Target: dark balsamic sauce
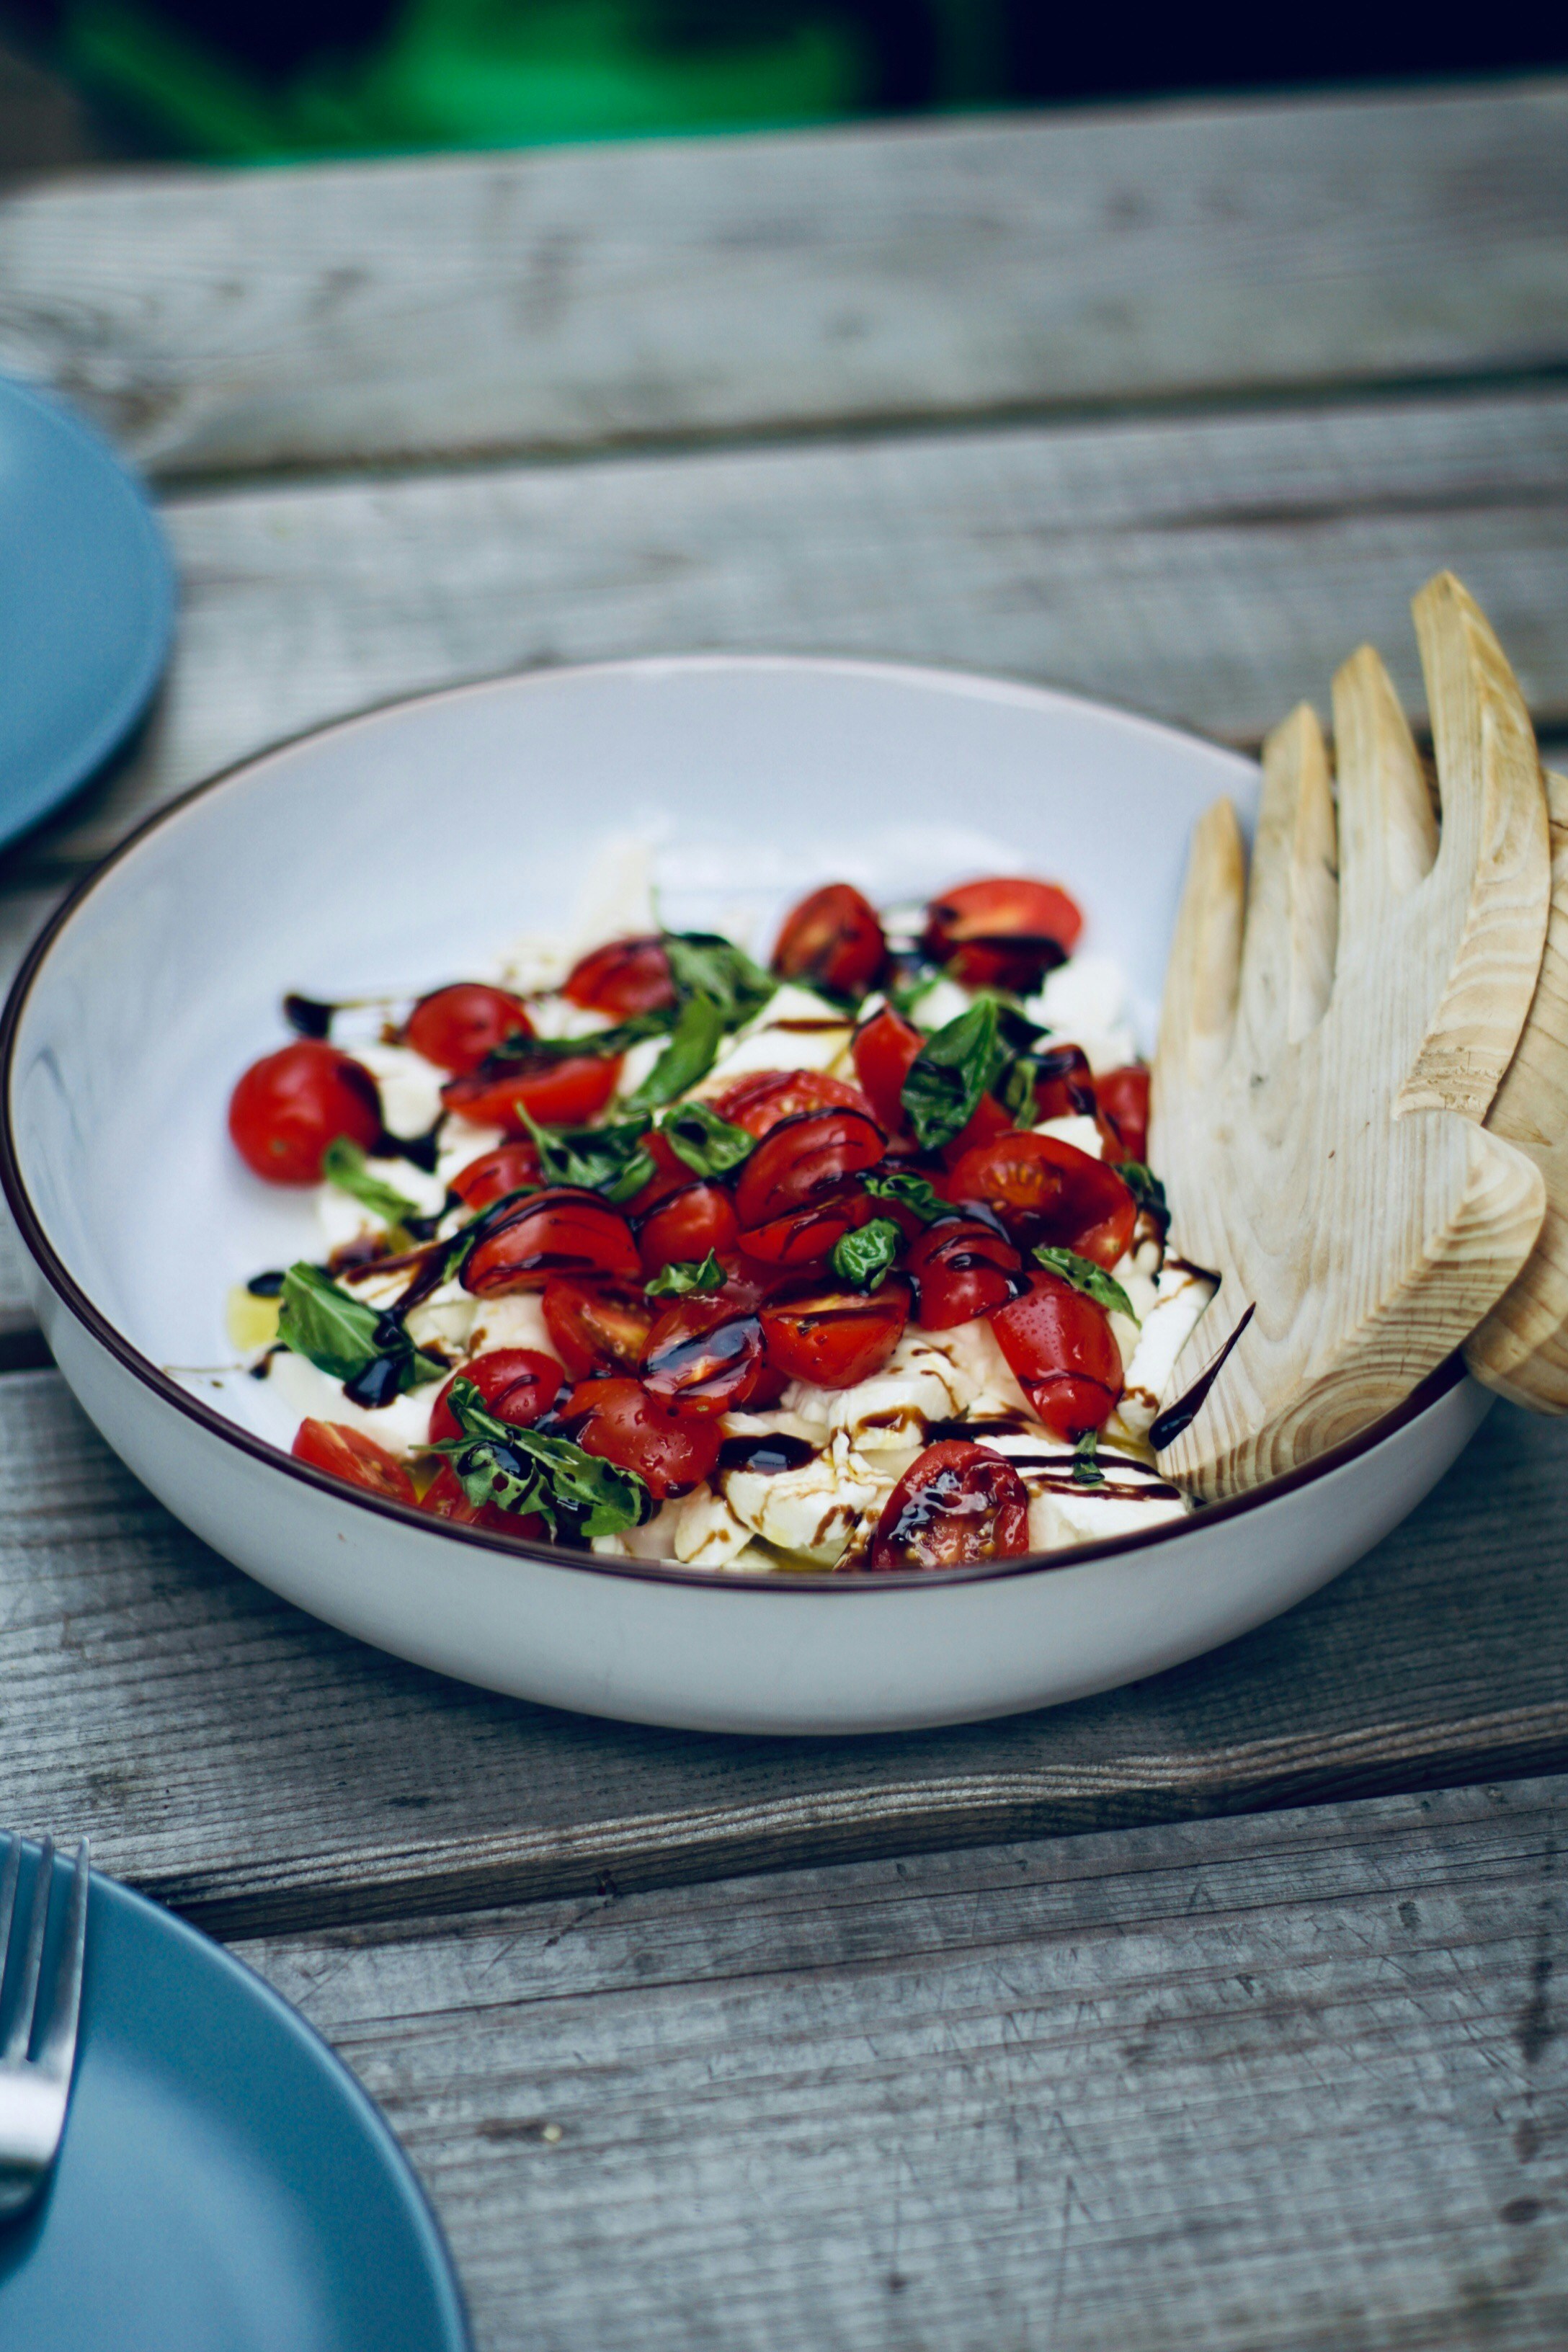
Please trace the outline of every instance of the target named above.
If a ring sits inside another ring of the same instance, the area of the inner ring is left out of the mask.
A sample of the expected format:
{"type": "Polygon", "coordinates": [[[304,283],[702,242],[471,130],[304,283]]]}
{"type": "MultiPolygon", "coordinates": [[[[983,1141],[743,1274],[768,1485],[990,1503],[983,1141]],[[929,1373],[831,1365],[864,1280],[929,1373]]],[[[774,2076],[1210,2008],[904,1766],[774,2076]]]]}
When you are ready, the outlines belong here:
{"type": "Polygon", "coordinates": [[[1149,1443],[1156,1453],[1173,1443],[1190,1425],[1207,1399],[1216,1378],[1256,1313],[1256,1304],[1249,1304],[1219,1354],[1188,1391],[1157,1417],[1148,1433],[1149,1443]]]}
{"type": "Polygon", "coordinates": [[[284,1270],[273,1269],[261,1272],[250,1278],[245,1286],[248,1294],[262,1298],[277,1297],[280,1296],[285,1278],[284,1270]]]}
{"type": "Polygon", "coordinates": [[[393,1357],[378,1356],[366,1364],[362,1370],[343,1385],[344,1395],[352,1402],[366,1410],[378,1410],[389,1405],[400,1391],[400,1365],[393,1357]]]}
{"type": "Polygon", "coordinates": [[[804,1439],[779,1432],[735,1437],[722,1441],[717,1466],[719,1471],[744,1471],[769,1476],[802,1468],[816,1456],[817,1449],[804,1439]]]}
{"type": "Polygon", "coordinates": [[[295,1034],[305,1038],[320,1040],[329,1037],[333,1018],[340,1006],[334,1003],[311,999],[301,994],[290,993],[284,996],[282,1008],[285,1020],[295,1034]]]}
{"type": "Polygon", "coordinates": [[[374,1149],[374,1156],[384,1158],[403,1158],[426,1174],[434,1174],[437,1162],[441,1132],[447,1115],[442,1110],[429,1129],[418,1136],[404,1138],[384,1129],[374,1149]]]}

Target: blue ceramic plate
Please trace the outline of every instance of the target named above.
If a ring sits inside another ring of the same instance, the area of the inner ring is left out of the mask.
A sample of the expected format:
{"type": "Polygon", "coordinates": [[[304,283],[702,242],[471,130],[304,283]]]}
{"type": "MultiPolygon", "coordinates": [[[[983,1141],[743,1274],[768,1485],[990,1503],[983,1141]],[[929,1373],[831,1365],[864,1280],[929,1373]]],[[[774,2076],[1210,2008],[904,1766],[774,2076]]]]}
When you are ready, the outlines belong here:
{"type": "MultiPolygon", "coordinates": [[[[189,1927],[120,1885],[95,1876],[90,1895],[80,2043],[64,2146],[46,2197],[20,2221],[0,2227],[0,2345],[33,2352],[468,2352],[459,2292],[437,2226],[387,2125],[345,2069],[298,2015],[252,1972],[189,1927]]],[[[66,1864],[58,1861],[55,1910],[62,1914],[66,1864]]]]}
{"type": "Polygon", "coordinates": [[[145,709],[167,658],[174,609],[174,574],[158,524],[140,488],[100,438],[39,392],[0,377],[0,844],[7,843],[55,808],[107,761],[145,709]]]}

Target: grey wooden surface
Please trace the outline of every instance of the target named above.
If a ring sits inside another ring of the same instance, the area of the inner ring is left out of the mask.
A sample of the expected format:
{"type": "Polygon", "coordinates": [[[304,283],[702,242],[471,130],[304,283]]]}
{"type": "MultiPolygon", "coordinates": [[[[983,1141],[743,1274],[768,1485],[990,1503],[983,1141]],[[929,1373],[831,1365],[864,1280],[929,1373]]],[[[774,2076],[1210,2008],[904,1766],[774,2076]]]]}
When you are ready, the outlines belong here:
{"type": "MultiPolygon", "coordinates": [[[[1327,2352],[1564,2342],[1563,2046],[1554,2015],[1561,1786],[1479,1790],[1489,1777],[1568,1770],[1568,1591],[1562,1569],[1566,1431],[1500,1410],[1437,1495],[1364,1564],[1279,1623],[1155,1681],[1052,1714],[917,1738],[837,1743],[721,1740],[605,1725],[498,1700],[381,1657],[287,1609],[189,1539],[108,1455],[39,1359],[15,1234],[0,1226],[0,1746],[7,1819],[93,1836],[100,1860],[246,1948],[341,2046],[392,2111],[453,2232],[486,2345],[1153,2347],[1327,2352]]],[[[1101,694],[1247,745],[1368,635],[1419,709],[1406,600],[1431,569],[1452,563],[1492,611],[1543,730],[1568,731],[1568,83],[1553,83],[279,172],[105,174],[0,200],[0,361],[79,402],[158,479],[184,598],[174,669],[141,742],[52,824],[0,858],[0,970],[11,971],[57,898],[127,826],[215,767],[368,701],[509,667],[690,646],[840,650],[988,667],[1101,694]]]]}

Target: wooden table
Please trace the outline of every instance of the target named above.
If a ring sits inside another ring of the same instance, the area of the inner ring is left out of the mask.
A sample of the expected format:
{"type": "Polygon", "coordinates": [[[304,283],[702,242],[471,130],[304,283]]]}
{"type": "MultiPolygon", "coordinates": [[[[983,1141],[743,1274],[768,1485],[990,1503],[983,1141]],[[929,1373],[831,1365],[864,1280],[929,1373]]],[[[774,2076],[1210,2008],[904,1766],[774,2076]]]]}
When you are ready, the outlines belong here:
{"type": "MultiPolygon", "coordinates": [[[[46,1363],[8,1235],[0,1260],[0,1704],[7,1822],[93,1836],[100,1862],[231,1940],[330,2035],[390,2113],[447,2221],[484,2347],[928,2347],[1338,2352],[1568,2343],[1568,2084],[1558,1859],[1568,1828],[1567,1430],[1501,1410],[1423,1511],[1317,1601],[1212,1658],[1069,1710],[915,1738],[774,1743],[633,1730],[512,1704],[385,1659],[291,1612],[186,1537],[101,1447],[46,1363]]],[[[1406,598],[1436,565],[1455,566],[1492,612],[1547,737],[1568,724],[1568,86],[1564,83],[227,175],[151,173],[34,188],[0,205],[0,362],[79,401],[158,479],[185,591],[175,669],[134,755],[2,865],[0,945],[12,962],[59,891],[139,814],[257,745],[376,698],[510,667],[692,646],[852,650],[982,666],[1105,694],[1247,744],[1369,635],[1419,703],[1406,598]]]]}

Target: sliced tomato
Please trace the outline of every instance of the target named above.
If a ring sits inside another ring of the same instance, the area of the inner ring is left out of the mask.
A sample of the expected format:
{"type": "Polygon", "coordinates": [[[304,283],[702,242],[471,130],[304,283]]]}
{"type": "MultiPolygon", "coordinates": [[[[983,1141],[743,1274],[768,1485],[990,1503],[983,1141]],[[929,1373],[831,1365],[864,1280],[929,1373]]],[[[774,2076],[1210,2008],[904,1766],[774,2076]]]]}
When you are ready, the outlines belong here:
{"type": "Polygon", "coordinates": [[[1058,886],[1023,877],[988,877],[947,889],[929,904],[922,946],[954,979],[970,987],[996,987],[1025,994],[1037,986],[1043,974],[1067,960],[1082,931],[1082,915],[1072,898],[1058,886]]]}
{"type": "Polygon", "coordinates": [[[1134,1161],[1146,1162],[1150,1108],[1151,1072],[1145,1065],[1128,1065],[1103,1074],[1095,1084],[1100,1108],[1110,1122],[1126,1156],[1134,1161]]]}
{"type": "Polygon", "coordinates": [[[943,1440],[927,1447],[900,1479],[881,1513],[866,1563],[871,1570],[949,1569],[1025,1556],[1028,1548],[1027,1493],[1013,1465],[994,1450],[963,1440],[943,1440]]]}
{"type": "Polygon", "coordinates": [[[742,1231],[739,1237],[741,1249],[754,1261],[773,1270],[775,1280],[780,1268],[799,1271],[824,1265],[842,1236],[869,1222],[881,1207],[856,1187],[846,1187],[834,1194],[810,1202],[761,1225],[742,1231]]]}
{"type": "Polygon", "coordinates": [[[1079,1047],[1070,1044],[1049,1047],[1037,1058],[1035,1108],[1035,1122],[1071,1116],[1094,1115],[1097,1108],[1097,1090],[1087,1058],[1079,1047]]]}
{"type": "Polygon", "coordinates": [[[1024,1241],[1065,1246],[1110,1269],[1131,1244],[1137,1213],[1132,1193],[1111,1167],[1057,1138],[1023,1131],[1004,1135],[963,1155],[946,1179],[942,1190],[954,1202],[989,1204],[1024,1241]]]}
{"type": "Polygon", "coordinates": [[[458,1439],[463,1433],[451,1411],[448,1400],[455,1381],[462,1378],[477,1386],[487,1407],[499,1418],[521,1427],[531,1427],[552,1407],[562,1385],[562,1365],[539,1351],[515,1349],[491,1350],[468,1361],[442,1388],[432,1409],[429,1435],[432,1444],[458,1439]]]}
{"type": "Polygon", "coordinates": [[[708,1098],[708,1108],[760,1139],[784,1119],[806,1111],[828,1108],[852,1109],[871,1118],[872,1106],[860,1087],[816,1070],[762,1071],[741,1076],[708,1098]]]}
{"type": "Polygon", "coordinates": [[[301,1422],[291,1446],[292,1456],[348,1484],[389,1500],[411,1504],[416,1500],[413,1483],[404,1464],[356,1427],[309,1418],[301,1422]]]}
{"type": "Polygon", "coordinates": [[[527,1009],[519,998],[494,986],[477,982],[457,982],[437,990],[416,1003],[404,1028],[404,1042],[431,1063],[454,1074],[472,1073],[511,1036],[531,1037],[534,1033],[527,1009]]]}
{"type": "Polygon", "coordinates": [[[963,1129],[942,1151],[944,1166],[954,1167],[966,1152],[1013,1130],[1016,1123],[995,1097],[988,1093],[983,1096],[963,1129]]]}
{"type": "Polygon", "coordinates": [[[374,1149],[384,1127],[376,1081],[363,1066],[322,1039],[300,1039],[257,1061],[244,1073],[233,1091],[228,1110],[229,1135],[252,1172],[276,1184],[309,1184],[321,1181],[324,1152],[337,1138],[345,1137],[367,1151],[374,1149]]]}
{"type": "Polygon", "coordinates": [[[693,1171],[679,1158],[663,1134],[650,1128],[641,1139],[642,1148],[653,1160],[656,1173],[624,1206],[626,1213],[635,1221],[643,1217],[659,1202],[693,1182],[693,1171]]]}
{"type": "Polygon", "coordinates": [[[563,985],[563,993],[575,1004],[623,1020],[642,1013],[666,1009],[676,1002],[676,992],[665,947],[659,937],[623,937],[584,955],[574,966],[563,985]]]}
{"type": "Polygon", "coordinates": [[[1021,1270],[1020,1254],[995,1230],[978,1220],[960,1217],[928,1227],[911,1245],[907,1266],[915,1285],[918,1324],[928,1329],[947,1329],[990,1313],[1021,1295],[1028,1284],[1021,1270]]]}
{"type": "Polygon", "coordinates": [[[479,1211],[509,1193],[542,1181],[539,1150],[530,1139],[503,1144],[470,1161],[450,1180],[449,1188],[468,1207],[479,1211]]]}
{"type": "Polygon", "coordinates": [[[627,1221],[593,1192],[554,1186],[503,1210],[475,1244],[461,1269],[460,1282],[471,1294],[486,1296],[542,1286],[553,1274],[600,1275],[625,1282],[635,1281],[640,1267],[627,1221]]]}
{"type": "Polygon", "coordinates": [[[871,1377],[886,1365],[902,1335],[910,1307],[909,1285],[889,1279],[870,1294],[813,1286],[780,1294],[763,1307],[761,1318],[770,1366],[787,1379],[803,1381],[826,1389],[847,1389],[871,1377]]]}
{"type": "Polygon", "coordinates": [[[885,1139],[875,1121],[861,1112],[845,1108],[798,1113],[773,1126],[742,1166],[734,1190],[736,1215],[742,1229],[760,1227],[800,1207],[880,1161],[885,1156],[885,1139]]]}
{"type": "Polygon", "coordinates": [[[584,1124],[594,1118],[611,1100],[620,1074],[621,1057],[584,1055],[533,1061],[523,1057],[500,1076],[479,1071],[450,1079],[440,1090],[446,1108],[478,1124],[500,1126],[512,1136],[526,1133],[519,1106],[540,1126],[584,1124]]]}
{"type": "Polygon", "coordinates": [[[634,1379],[614,1378],[585,1382],[573,1391],[564,1406],[563,1420],[576,1442],[587,1452],[639,1474],[658,1501],[687,1492],[710,1475],[717,1464],[721,1439],[717,1422],[674,1412],[668,1402],[634,1379]]]}
{"type": "Polygon", "coordinates": [[[700,1416],[712,1416],[741,1406],[753,1396],[764,1364],[762,1326],[757,1312],[695,1295],[675,1302],[653,1323],[643,1360],[643,1381],[649,1391],[675,1410],[700,1416]]]}
{"type": "Polygon", "coordinates": [[[907,1125],[900,1095],[910,1069],[926,1042],[923,1034],[889,1005],[884,1005],[855,1034],[852,1050],[858,1076],[875,1115],[888,1135],[898,1135],[907,1125]]]}
{"type": "Polygon", "coordinates": [[[558,1276],[546,1283],[541,1305],[547,1332],[574,1381],[611,1372],[637,1373],[656,1311],[639,1286],[558,1276]]]}
{"type": "Polygon", "coordinates": [[[419,1501],[419,1507],[428,1514],[452,1523],[482,1527],[490,1531],[523,1538],[541,1539],[548,1538],[549,1529],[542,1515],[512,1513],[498,1504],[473,1505],[470,1501],[450,1461],[445,1459],[419,1501]]]}
{"type": "Polygon", "coordinates": [[[1119,1347],[1104,1310],[1058,1276],[1042,1271],[1031,1276],[1028,1293],[992,1316],[991,1327],[1009,1364],[1047,1429],[1071,1442],[1105,1424],[1121,1392],[1123,1371],[1119,1347]]]}
{"type": "Polygon", "coordinates": [[[637,1230],[644,1274],[652,1278],[667,1264],[700,1262],[711,1252],[728,1252],[736,1241],[737,1219],[729,1192],[720,1183],[706,1180],[688,1183],[658,1202],[637,1230]]]}
{"type": "Polygon", "coordinates": [[[773,971],[783,979],[815,983],[842,996],[858,996],[874,985],[886,959],[886,940],[876,910],[855,887],[839,882],[818,889],[796,905],[784,919],[773,959],[773,971]]]}

